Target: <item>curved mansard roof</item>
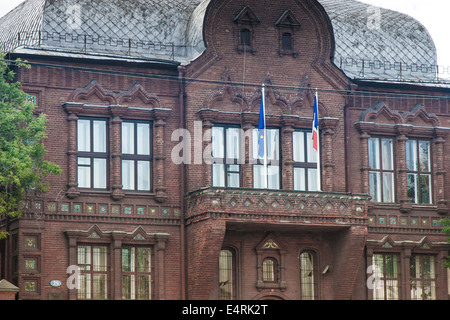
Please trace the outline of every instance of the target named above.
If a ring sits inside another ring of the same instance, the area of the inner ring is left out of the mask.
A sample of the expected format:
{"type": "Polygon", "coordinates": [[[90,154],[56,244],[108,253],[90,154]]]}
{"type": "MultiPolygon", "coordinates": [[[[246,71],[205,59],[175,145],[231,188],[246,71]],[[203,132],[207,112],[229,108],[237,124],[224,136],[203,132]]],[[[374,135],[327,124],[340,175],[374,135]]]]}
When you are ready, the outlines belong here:
{"type": "MultiPolygon", "coordinates": [[[[25,0],[22,4],[0,19],[0,43],[5,51],[30,52],[34,50],[47,54],[60,54],[73,55],[87,54],[91,56],[131,59],[156,59],[187,64],[201,54],[205,48],[202,36],[203,20],[206,8],[211,0],[135,0],[131,1],[113,0],[102,1],[100,6],[97,1],[87,0],[25,0]]],[[[330,17],[335,39],[334,63],[339,67],[351,78],[398,79],[400,72],[403,79],[429,80],[435,78],[432,70],[427,68],[436,65],[436,49],[428,32],[418,21],[404,14],[389,10],[378,8],[352,0],[318,0],[330,17]]]]}

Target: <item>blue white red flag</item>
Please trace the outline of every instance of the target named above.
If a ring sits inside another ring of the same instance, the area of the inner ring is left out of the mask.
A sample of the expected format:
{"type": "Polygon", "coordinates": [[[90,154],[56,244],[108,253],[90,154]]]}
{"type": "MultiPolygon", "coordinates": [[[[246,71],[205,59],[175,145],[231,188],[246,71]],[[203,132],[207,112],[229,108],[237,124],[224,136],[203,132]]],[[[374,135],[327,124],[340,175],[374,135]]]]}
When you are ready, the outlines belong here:
{"type": "Polygon", "coordinates": [[[317,95],[316,93],[314,100],[314,109],[313,116],[312,133],[313,147],[317,152],[318,150],[319,128],[318,111],[318,102],[317,95]]]}

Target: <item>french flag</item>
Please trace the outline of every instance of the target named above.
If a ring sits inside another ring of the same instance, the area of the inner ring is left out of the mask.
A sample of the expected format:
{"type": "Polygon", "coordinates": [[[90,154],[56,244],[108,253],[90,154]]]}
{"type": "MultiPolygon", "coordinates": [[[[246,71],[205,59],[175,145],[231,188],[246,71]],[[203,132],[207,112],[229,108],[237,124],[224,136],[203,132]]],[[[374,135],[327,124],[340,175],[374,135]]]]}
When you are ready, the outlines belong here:
{"type": "Polygon", "coordinates": [[[314,109],[313,116],[312,133],[313,147],[317,152],[318,150],[319,128],[318,111],[318,105],[317,92],[314,99],[314,109]]]}

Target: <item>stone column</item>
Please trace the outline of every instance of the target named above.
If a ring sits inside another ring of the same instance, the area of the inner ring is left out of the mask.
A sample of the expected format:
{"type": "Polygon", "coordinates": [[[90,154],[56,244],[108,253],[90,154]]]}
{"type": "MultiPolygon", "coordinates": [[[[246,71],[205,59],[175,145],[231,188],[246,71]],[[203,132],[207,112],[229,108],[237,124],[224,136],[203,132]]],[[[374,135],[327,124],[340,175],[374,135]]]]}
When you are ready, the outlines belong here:
{"type": "MultiPolygon", "coordinates": [[[[169,234],[157,234],[157,242],[155,246],[155,255],[157,258],[157,264],[155,268],[157,273],[158,280],[156,284],[156,289],[155,291],[157,295],[155,298],[159,300],[165,300],[165,252],[166,242],[168,238],[169,234]]],[[[184,270],[180,271],[184,273],[184,270]]]]}
{"type": "Polygon", "coordinates": [[[76,103],[66,103],[62,106],[68,114],[67,120],[69,129],[68,134],[68,189],[66,194],[68,198],[73,199],[79,196],[80,192],[78,188],[77,175],[77,122],[78,118],[77,113],[82,110],[84,104],[76,103]]]}
{"type": "Polygon", "coordinates": [[[435,150],[434,155],[434,168],[433,168],[435,175],[434,191],[433,191],[439,214],[446,214],[449,210],[448,206],[448,202],[445,198],[445,180],[446,172],[444,164],[444,145],[445,141],[444,137],[437,132],[438,136],[434,140],[434,146],[435,150]]]}
{"type": "Polygon", "coordinates": [[[363,131],[360,135],[360,139],[361,159],[361,193],[370,194],[369,179],[369,172],[370,168],[369,164],[368,147],[368,140],[370,136],[367,132],[363,131]]]}
{"type": "Polygon", "coordinates": [[[281,155],[282,163],[280,163],[282,175],[282,181],[281,188],[287,190],[294,190],[294,180],[293,163],[294,165],[293,156],[293,134],[294,130],[291,124],[287,121],[283,121],[283,126],[281,132],[281,142],[282,148],[280,148],[282,153],[281,155]]]}
{"type": "Polygon", "coordinates": [[[405,131],[400,129],[397,138],[397,142],[396,151],[398,156],[397,165],[397,179],[396,198],[400,204],[400,211],[403,213],[407,213],[411,211],[412,206],[407,196],[407,177],[406,152],[406,142],[408,139],[405,131]]]}
{"type": "MultiPolygon", "coordinates": [[[[202,123],[203,130],[202,131],[202,148],[203,156],[208,157],[211,155],[211,131],[214,124],[209,120],[204,120],[202,123]]],[[[204,169],[204,180],[205,178],[204,186],[212,186],[212,164],[210,158],[205,159],[201,158],[205,161],[201,164],[204,169]]]]}
{"type": "Polygon", "coordinates": [[[242,148],[243,152],[242,156],[244,157],[241,167],[242,183],[242,188],[253,188],[253,165],[251,161],[252,159],[252,142],[254,125],[249,122],[244,122],[242,126],[244,136],[242,138],[242,144],[243,144],[242,148]]]}
{"type": "Polygon", "coordinates": [[[121,146],[121,131],[122,117],[126,112],[128,108],[120,106],[111,106],[110,111],[112,115],[110,139],[111,166],[110,171],[112,186],[111,184],[112,193],[111,195],[114,200],[119,200],[124,197],[124,193],[122,189],[122,185],[121,164],[122,157],[121,146]]]}
{"type": "Polygon", "coordinates": [[[161,203],[167,200],[168,197],[166,191],[164,173],[164,163],[165,159],[164,152],[164,130],[166,123],[164,120],[164,118],[158,117],[154,124],[154,140],[156,145],[154,149],[156,153],[154,156],[155,168],[153,180],[154,185],[155,189],[155,200],[161,203]]]}

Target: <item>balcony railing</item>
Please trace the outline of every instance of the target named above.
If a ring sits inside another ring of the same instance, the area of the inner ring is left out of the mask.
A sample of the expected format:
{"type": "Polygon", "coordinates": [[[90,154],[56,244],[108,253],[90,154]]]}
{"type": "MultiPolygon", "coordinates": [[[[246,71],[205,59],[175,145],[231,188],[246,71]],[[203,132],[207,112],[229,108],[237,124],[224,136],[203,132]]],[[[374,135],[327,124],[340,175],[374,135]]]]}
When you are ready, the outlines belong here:
{"type": "Polygon", "coordinates": [[[369,195],[357,194],[317,192],[301,192],[281,190],[238,189],[209,187],[192,192],[186,197],[187,208],[186,213],[188,224],[208,217],[221,218],[234,221],[271,221],[275,223],[334,225],[356,225],[367,224],[367,213],[370,199],[369,195]]]}

